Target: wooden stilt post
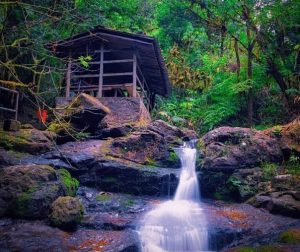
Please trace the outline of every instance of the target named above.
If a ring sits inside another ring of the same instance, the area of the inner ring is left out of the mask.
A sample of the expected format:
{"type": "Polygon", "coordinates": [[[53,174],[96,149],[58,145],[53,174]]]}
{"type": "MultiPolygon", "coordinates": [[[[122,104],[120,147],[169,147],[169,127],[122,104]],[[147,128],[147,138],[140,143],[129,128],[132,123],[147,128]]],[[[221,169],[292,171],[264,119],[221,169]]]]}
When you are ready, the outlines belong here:
{"type": "Polygon", "coordinates": [[[98,92],[97,96],[98,98],[102,97],[103,81],[103,66],[104,56],[103,43],[101,43],[100,54],[100,62],[99,77],[98,92]]]}
{"type": "Polygon", "coordinates": [[[136,53],[134,50],[133,55],[133,97],[136,97],[137,93],[136,95],[137,89],[136,90],[137,79],[137,60],[136,53]]]}
{"type": "Polygon", "coordinates": [[[68,64],[66,78],[66,98],[69,98],[70,96],[71,79],[71,72],[72,62],[71,55],[69,55],[68,64]]]}

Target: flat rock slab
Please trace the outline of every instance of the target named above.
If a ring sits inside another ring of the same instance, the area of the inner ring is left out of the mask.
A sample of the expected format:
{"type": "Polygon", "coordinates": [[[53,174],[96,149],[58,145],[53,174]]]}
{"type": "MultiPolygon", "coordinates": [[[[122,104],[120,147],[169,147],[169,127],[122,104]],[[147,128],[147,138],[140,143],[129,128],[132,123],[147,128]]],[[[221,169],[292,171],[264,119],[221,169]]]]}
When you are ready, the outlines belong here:
{"type": "Polygon", "coordinates": [[[125,251],[138,251],[137,246],[137,238],[135,233],[129,230],[123,231],[107,231],[97,230],[81,229],[72,233],[62,231],[56,228],[51,227],[42,222],[35,222],[31,221],[23,222],[21,221],[7,225],[3,225],[3,219],[0,223],[0,251],[22,251],[26,252],[51,251],[59,252],[72,251],[81,251],[85,252],[92,251],[106,252],[125,251]]]}

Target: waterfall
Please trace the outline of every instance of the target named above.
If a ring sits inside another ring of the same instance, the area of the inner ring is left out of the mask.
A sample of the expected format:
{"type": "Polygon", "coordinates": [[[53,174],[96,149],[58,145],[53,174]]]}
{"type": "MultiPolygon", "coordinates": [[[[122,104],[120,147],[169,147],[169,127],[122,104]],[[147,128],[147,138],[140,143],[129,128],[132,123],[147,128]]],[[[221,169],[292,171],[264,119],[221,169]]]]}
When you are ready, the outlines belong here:
{"type": "Polygon", "coordinates": [[[196,149],[187,144],[186,144],[180,148],[175,149],[176,154],[179,156],[182,164],[182,169],[178,187],[174,199],[164,202],[157,207],[146,214],[142,221],[138,231],[140,239],[142,252],[177,252],[192,251],[196,252],[208,250],[208,236],[205,217],[200,205],[200,195],[197,177],[195,169],[196,157],[196,149]]]}

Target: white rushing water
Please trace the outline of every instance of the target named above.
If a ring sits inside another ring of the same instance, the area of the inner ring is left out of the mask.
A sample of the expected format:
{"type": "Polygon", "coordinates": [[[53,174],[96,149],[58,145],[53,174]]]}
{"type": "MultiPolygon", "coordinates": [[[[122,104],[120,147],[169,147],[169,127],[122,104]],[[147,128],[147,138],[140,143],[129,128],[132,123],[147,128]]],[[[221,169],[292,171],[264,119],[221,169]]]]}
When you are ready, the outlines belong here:
{"type": "Polygon", "coordinates": [[[174,199],[165,202],[161,204],[156,208],[146,214],[138,231],[140,238],[142,252],[161,252],[208,251],[208,236],[205,217],[199,204],[200,200],[199,186],[195,170],[196,156],[196,149],[190,147],[186,145],[175,150],[177,154],[181,159],[182,167],[179,183],[174,199]]]}

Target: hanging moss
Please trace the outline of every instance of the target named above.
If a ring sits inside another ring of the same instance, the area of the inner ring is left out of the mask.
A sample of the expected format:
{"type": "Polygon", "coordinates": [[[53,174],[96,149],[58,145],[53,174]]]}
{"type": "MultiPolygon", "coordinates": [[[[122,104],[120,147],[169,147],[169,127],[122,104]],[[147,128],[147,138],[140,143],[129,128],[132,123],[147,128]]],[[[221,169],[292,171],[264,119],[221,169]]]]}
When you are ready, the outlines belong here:
{"type": "Polygon", "coordinates": [[[79,181],[71,176],[71,174],[65,169],[60,169],[59,171],[58,169],[58,174],[59,178],[63,185],[65,192],[66,195],[69,196],[75,196],[76,194],[76,192],[79,186],[79,181]]]}

